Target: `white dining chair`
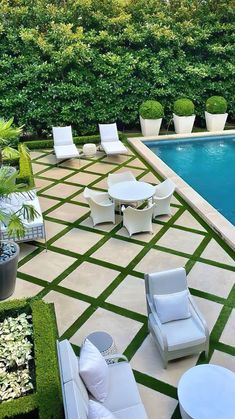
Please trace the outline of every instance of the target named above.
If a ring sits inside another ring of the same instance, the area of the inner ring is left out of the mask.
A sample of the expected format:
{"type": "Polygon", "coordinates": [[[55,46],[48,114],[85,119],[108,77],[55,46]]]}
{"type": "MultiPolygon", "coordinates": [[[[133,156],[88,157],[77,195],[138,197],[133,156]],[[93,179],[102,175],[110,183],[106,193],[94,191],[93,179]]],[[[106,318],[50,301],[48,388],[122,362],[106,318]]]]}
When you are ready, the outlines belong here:
{"type": "Polygon", "coordinates": [[[88,188],[85,188],[83,195],[84,197],[87,201],[89,205],[91,211],[90,215],[92,219],[93,223],[94,226],[100,223],[111,222],[115,225],[115,205],[110,199],[108,193],[96,191],[92,190],[88,188]]]}
{"type": "Polygon", "coordinates": [[[123,205],[122,211],[123,213],[123,225],[127,230],[130,236],[131,236],[136,233],[144,232],[148,232],[152,234],[153,234],[152,222],[152,218],[153,214],[154,204],[150,204],[147,208],[141,209],[137,209],[130,206],[129,205],[126,209],[123,205]]]}
{"type": "Polygon", "coordinates": [[[119,137],[116,123],[112,123],[114,124],[99,124],[99,129],[101,141],[101,146],[107,155],[109,155],[128,154],[128,150],[124,145],[119,139],[119,137]]]}
{"type": "Polygon", "coordinates": [[[136,179],[132,172],[130,171],[124,171],[124,172],[109,174],[107,180],[108,186],[109,188],[115,184],[123,182],[132,181],[136,181],[136,179]]]}
{"type": "Polygon", "coordinates": [[[79,152],[76,147],[73,141],[72,130],[71,126],[66,126],[64,127],[52,127],[53,136],[54,142],[54,150],[56,157],[58,161],[79,157],[79,152]]]}
{"type": "Polygon", "coordinates": [[[171,211],[170,204],[172,196],[175,190],[176,185],[169,179],[167,179],[161,183],[160,184],[155,186],[155,193],[153,197],[153,201],[155,204],[153,216],[155,217],[161,215],[171,215],[171,211]]]}

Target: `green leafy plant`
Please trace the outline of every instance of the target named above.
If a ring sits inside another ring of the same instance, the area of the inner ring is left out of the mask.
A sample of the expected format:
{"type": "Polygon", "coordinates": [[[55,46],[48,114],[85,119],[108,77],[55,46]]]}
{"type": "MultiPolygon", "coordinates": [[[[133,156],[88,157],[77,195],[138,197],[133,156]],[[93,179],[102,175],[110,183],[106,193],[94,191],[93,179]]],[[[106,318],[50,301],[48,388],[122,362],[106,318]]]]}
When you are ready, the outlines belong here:
{"type": "Polygon", "coordinates": [[[2,162],[3,158],[2,154],[3,152],[3,148],[12,144],[12,141],[19,137],[22,131],[23,126],[19,127],[14,127],[12,126],[14,119],[13,117],[7,121],[3,120],[5,119],[0,119],[0,167],[2,166],[2,162]]]}
{"type": "Polygon", "coordinates": [[[9,146],[7,146],[2,150],[2,154],[3,160],[18,160],[20,156],[20,155],[19,151],[9,146]]]}
{"type": "Polygon", "coordinates": [[[142,118],[145,119],[158,119],[163,117],[164,115],[164,109],[160,102],[153,100],[147,100],[141,104],[139,108],[139,112],[142,118]]]}
{"type": "Polygon", "coordinates": [[[173,113],[179,116],[190,116],[194,114],[194,109],[195,109],[194,105],[192,101],[186,98],[182,98],[175,101],[173,105],[173,113]]]}
{"type": "Polygon", "coordinates": [[[208,98],[206,102],[206,111],[212,114],[222,114],[226,113],[227,107],[227,102],[224,97],[220,96],[213,96],[209,98],[208,98]]]}

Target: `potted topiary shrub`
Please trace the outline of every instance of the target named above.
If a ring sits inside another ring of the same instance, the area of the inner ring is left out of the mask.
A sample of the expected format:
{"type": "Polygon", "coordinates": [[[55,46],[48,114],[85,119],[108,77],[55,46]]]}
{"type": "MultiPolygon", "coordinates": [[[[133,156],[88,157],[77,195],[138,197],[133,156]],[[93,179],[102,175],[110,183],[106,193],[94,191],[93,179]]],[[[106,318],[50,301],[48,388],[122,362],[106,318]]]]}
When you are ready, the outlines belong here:
{"type": "Polygon", "coordinates": [[[147,100],[141,104],[139,109],[141,129],[143,136],[149,136],[158,135],[160,130],[162,119],[164,115],[164,109],[160,102],[153,100],[147,100]]]}
{"type": "Polygon", "coordinates": [[[173,107],[173,119],[176,133],[191,133],[193,128],[193,125],[195,120],[194,109],[194,105],[192,101],[186,98],[182,98],[175,101],[173,107]]]}
{"type": "Polygon", "coordinates": [[[207,130],[210,131],[222,131],[224,128],[228,115],[228,113],[226,113],[227,107],[227,101],[221,96],[211,96],[206,102],[206,108],[205,115],[207,130]]]}

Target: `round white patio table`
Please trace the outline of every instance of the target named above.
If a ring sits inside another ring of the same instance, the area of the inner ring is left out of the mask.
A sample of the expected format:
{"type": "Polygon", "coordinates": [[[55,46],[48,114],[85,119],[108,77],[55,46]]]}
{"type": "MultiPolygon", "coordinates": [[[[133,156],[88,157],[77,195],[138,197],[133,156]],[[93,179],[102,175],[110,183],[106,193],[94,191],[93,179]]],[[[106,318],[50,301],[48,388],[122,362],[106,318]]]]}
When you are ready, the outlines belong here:
{"type": "Polygon", "coordinates": [[[188,370],[180,379],[178,387],[178,396],[181,415],[183,419],[235,419],[235,373],[225,368],[211,364],[202,364],[194,367],[188,370]]]}
{"type": "Polygon", "coordinates": [[[120,202],[129,203],[147,200],[153,196],[155,192],[155,187],[145,182],[137,181],[126,181],[124,182],[120,182],[113,185],[108,189],[108,193],[113,200],[120,202]]]}

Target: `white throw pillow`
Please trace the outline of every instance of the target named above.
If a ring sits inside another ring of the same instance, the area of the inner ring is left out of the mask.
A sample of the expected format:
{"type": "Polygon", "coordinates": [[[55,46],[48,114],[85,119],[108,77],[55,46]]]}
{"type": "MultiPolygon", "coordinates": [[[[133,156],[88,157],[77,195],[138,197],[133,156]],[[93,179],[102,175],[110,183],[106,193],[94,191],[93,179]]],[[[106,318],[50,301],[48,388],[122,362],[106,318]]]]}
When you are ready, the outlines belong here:
{"type": "Polygon", "coordinates": [[[105,407],[99,403],[95,401],[91,400],[89,400],[88,411],[88,419],[115,419],[115,416],[105,407]]]}
{"type": "Polygon", "coordinates": [[[109,371],[108,366],[105,360],[97,348],[87,339],[86,339],[81,349],[79,363],[80,376],[81,376],[86,386],[89,391],[98,401],[102,402],[106,399],[108,394],[109,378],[109,371]]]}
{"type": "Polygon", "coordinates": [[[188,290],[184,290],[184,291],[173,293],[172,294],[156,295],[153,296],[154,300],[155,308],[161,323],[164,323],[177,320],[189,318],[191,315],[189,309],[188,290]]]}

